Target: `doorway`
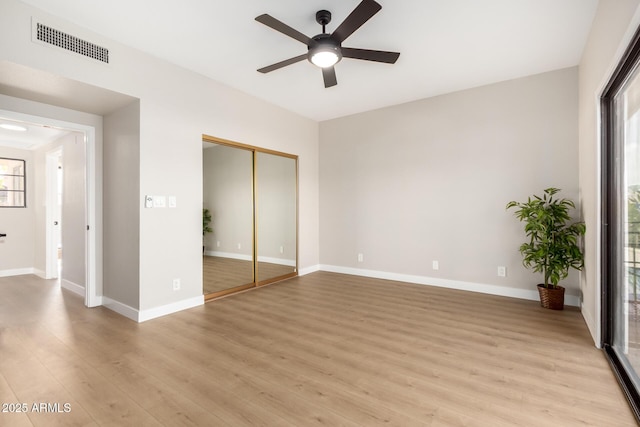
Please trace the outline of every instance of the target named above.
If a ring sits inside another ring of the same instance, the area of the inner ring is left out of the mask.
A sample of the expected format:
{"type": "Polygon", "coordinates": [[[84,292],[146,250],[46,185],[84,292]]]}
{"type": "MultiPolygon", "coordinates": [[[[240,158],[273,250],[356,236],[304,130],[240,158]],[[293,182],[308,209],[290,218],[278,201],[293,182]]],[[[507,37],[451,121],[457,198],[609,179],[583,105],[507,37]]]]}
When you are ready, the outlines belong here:
{"type": "MultiPolygon", "coordinates": [[[[82,295],[87,307],[101,306],[102,298],[99,294],[97,246],[97,204],[96,195],[98,167],[96,157],[96,129],[92,126],[32,115],[6,110],[0,110],[0,119],[8,120],[46,127],[60,129],[75,133],[76,144],[81,144],[83,148],[77,161],[81,166],[69,180],[82,186],[76,186],[74,193],[82,195],[81,203],[83,204],[82,214],[74,218],[72,222],[78,224],[81,231],[77,233],[82,241],[82,252],[79,258],[82,263],[83,286],[79,287],[67,284],[69,289],[82,295]]],[[[56,246],[53,227],[45,227],[45,231],[51,229],[51,235],[46,231],[46,240],[52,243],[45,243],[43,249],[45,260],[43,272],[47,278],[49,274],[55,274],[55,268],[52,264],[49,271],[49,266],[54,256],[48,251],[56,246]]],[[[44,173],[48,180],[48,166],[49,156],[45,156],[45,169],[44,173]]],[[[46,199],[48,191],[43,185],[46,199]]],[[[46,222],[51,222],[46,212],[46,222]]],[[[58,223],[62,226],[62,217],[58,223]]],[[[75,258],[71,255],[69,259],[75,258]]],[[[54,154],[51,158],[55,158],[54,154]]]]}

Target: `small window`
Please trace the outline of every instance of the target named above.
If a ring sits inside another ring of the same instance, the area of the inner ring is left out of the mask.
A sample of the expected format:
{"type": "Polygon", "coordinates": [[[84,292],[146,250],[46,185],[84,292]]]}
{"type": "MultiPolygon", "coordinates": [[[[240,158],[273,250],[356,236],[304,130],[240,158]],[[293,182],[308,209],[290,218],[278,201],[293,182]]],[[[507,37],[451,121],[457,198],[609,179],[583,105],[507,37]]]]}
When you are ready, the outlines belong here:
{"type": "Polygon", "coordinates": [[[0,207],[26,207],[26,189],[25,160],[2,158],[0,156],[0,207]]]}

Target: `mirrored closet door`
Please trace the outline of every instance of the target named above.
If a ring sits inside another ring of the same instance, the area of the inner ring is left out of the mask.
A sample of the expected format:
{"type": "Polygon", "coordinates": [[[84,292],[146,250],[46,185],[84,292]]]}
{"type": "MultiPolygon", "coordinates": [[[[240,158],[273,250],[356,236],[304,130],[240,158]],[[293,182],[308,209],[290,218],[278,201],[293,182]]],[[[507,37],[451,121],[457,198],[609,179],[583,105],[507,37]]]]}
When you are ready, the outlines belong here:
{"type": "Polygon", "coordinates": [[[203,292],[207,300],[292,277],[297,276],[297,156],[262,149],[203,135],[203,292]]]}
{"type": "Polygon", "coordinates": [[[246,150],[209,142],[203,142],[203,294],[212,294],[235,289],[241,290],[254,282],[253,217],[253,151],[246,150]]]}
{"type": "Polygon", "coordinates": [[[296,196],[297,192],[296,175],[296,159],[257,151],[255,164],[256,182],[256,235],[257,251],[256,280],[259,285],[271,281],[276,278],[293,274],[297,271],[296,223],[297,219],[296,196]]]}

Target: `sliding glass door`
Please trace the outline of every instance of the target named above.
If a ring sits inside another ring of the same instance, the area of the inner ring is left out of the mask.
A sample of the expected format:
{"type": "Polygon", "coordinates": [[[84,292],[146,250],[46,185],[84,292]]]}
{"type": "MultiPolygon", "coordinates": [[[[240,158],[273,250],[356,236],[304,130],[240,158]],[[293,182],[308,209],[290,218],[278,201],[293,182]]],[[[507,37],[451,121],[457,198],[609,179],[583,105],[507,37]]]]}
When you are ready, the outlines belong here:
{"type": "Polygon", "coordinates": [[[603,232],[602,237],[603,247],[602,269],[603,297],[603,347],[637,417],[640,417],[640,213],[640,39],[637,34],[608,86],[602,99],[603,155],[603,232]]]}

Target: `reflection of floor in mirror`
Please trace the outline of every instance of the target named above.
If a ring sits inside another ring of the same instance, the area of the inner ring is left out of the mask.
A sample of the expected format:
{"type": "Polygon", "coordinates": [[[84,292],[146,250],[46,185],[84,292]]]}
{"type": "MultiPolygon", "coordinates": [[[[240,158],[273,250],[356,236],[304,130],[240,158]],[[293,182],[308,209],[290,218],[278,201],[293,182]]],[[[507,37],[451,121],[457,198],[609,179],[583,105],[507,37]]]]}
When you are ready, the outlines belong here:
{"type": "MultiPolygon", "coordinates": [[[[207,294],[224,290],[247,284],[253,282],[253,267],[251,261],[209,256],[203,256],[203,293],[207,294]]],[[[294,271],[294,267],[262,262],[258,262],[259,279],[263,280],[288,274],[294,271]]]]}
{"type": "Polygon", "coordinates": [[[280,276],[286,275],[294,272],[295,268],[291,266],[270,263],[264,262],[258,262],[258,280],[261,281],[280,276]]]}
{"type": "Polygon", "coordinates": [[[209,256],[203,256],[203,293],[206,294],[228,289],[254,282],[253,281],[253,266],[251,261],[209,256]]]}

